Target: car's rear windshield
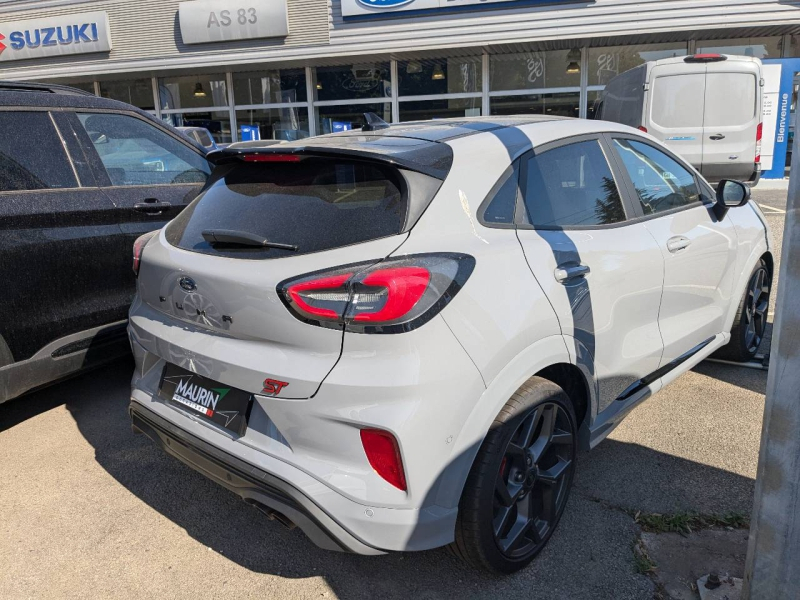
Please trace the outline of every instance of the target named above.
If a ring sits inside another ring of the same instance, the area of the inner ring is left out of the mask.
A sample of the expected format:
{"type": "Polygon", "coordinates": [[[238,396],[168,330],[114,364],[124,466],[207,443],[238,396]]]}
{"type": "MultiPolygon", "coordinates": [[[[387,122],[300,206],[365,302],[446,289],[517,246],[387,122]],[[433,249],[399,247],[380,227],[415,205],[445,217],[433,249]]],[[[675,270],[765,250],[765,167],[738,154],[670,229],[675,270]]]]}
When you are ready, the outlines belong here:
{"type": "Polygon", "coordinates": [[[209,254],[250,259],[267,259],[323,251],[402,233],[407,211],[407,196],[403,177],[395,167],[375,162],[335,158],[305,157],[299,162],[250,163],[243,162],[218,166],[208,188],[166,228],[166,238],[169,243],[183,249],[209,254]],[[258,248],[247,242],[247,237],[265,240],[270,243],[295,246],[296,250],[266,246],[258,248]],[[210,232],[226,235],[227,242],[209,241],[210,232]],[[230,243],[231,232],[235,232],[233,240],[242,238],[242,243],[230,243]]]}

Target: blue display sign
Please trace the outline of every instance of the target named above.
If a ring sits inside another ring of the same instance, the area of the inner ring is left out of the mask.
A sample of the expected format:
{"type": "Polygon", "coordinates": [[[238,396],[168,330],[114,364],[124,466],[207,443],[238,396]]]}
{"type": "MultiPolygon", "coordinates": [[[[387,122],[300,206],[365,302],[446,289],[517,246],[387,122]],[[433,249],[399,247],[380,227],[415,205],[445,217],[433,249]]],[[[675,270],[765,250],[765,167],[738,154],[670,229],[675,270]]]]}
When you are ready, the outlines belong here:
{"type": "Polygon", "coordinates": [[[255,125],[243,125],[245,124],[239,126],[239,141],[253,141],[260,140],[260,130],[259,126],[255,125]]]}
{"type": "Polygon", "coordinates": [[[332,132],[335,133],[352,130],[352,123],[350,122],[332,121],[332,132]]]}
{"type": "Polygon", "coordinates": [[[762,172],[762,177],[766,179],[783,179],[785,175],[785,169],[788,146],[791,136],[791,108],[793,89],[793,82],[795,74],[800,72],[800,58],[792,59],[768,59],[763,61],[764,65],[779,64],[781,68],[780,84],[775,107],[775,126],[773,132],[763,131],[764,138],[769,135],[774,136],[774,144],[772,158],[772,169],[762,172]]]}

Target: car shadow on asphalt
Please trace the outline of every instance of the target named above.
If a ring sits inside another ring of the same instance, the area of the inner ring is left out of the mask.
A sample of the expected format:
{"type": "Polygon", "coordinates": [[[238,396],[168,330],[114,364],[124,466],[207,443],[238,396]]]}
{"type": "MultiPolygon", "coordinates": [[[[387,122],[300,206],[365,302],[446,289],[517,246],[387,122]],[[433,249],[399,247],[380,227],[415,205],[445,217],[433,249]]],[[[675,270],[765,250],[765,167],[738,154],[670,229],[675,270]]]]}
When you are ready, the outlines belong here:
{"type": "MultiPolygon", "coordinates": [[[[198,552],[210,548],[249,571],[293,578],[322,577],[340,598],[409,597],[427,599],[459,596],[495,598],[501,587],[507,597],[546,598],[559,597],[652,597],[652,581],[634,571],[631,548],[639,530],[624,509],[636,507],[654,512],[690,506],[708,506],[710,510],[744,509],[752,494],[752,479],[631,444],[607,440],[591,453],[580,455],[575,489],[560,525],[547,547],[530,567],[502,581],[472,571],[443,549],[417,553],[394,553],[386,556],[366,557],[324,551],[315,547],[299,530],[288,530],[267,518],[233,494],[160,451],[147,437],[132,434],[127,411],[129,397],[127,384],[132,368],[131,361],[120,361],[105,368],[0,406],[0,423],[5,428],[64,403],[82,435],[94,449],[97,462],[130,493],[186,531],[200,545],[198,552]],[[628,592],[615,596],[613,590],[628,592]]],[[[142,535],[157,536],[155,530],[142,535]]]]}
{"type": "Polygon", "coordinates": [[[767,374],[766,370],[753,369],[748,367],[717,363],[705,361],[695,366],[692,370],[695,372],[762,395],[766,395],[767,374]]]}

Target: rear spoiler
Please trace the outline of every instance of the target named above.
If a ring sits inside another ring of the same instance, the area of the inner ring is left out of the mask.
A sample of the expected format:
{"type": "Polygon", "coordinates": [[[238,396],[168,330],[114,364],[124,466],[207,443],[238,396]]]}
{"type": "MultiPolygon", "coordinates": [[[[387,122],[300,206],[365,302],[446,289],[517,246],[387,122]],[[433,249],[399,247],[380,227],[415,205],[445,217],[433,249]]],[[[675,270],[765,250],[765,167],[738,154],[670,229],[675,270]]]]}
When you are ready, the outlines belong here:
{"type": "Polygon", "coordinates": [[[289,146],[282,144],[260,148],[226,148],[210,152],[205,158],[216,166],[241,162],[295,162],[316,157],[325,158],[343,157],[358,160],[374,161],[421,173],[437,179],[444,180],[449,172],[453,162],[453,153],[449,145],[435,142],[417,143],[416,147],[410,148],[401,144],[394,148],[383,146],[380,151],[369,149],[369,143],[352,142],[348,142],[332,146],[325,145],[289,146]]]}

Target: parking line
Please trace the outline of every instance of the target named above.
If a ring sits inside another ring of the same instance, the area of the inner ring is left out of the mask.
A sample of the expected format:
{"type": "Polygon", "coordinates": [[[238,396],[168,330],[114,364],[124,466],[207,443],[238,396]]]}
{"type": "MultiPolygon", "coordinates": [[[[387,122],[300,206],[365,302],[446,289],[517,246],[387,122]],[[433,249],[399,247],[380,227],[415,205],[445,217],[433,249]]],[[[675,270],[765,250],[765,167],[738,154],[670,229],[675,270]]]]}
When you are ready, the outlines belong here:
{"type": "Polygon", "coordinates": [[[780,214],[786,214],[786,211],[778,208],[763,204],[758,204],[759,207],[763,209],[768,209],[772,211],[774,211],[780,214]]]}

